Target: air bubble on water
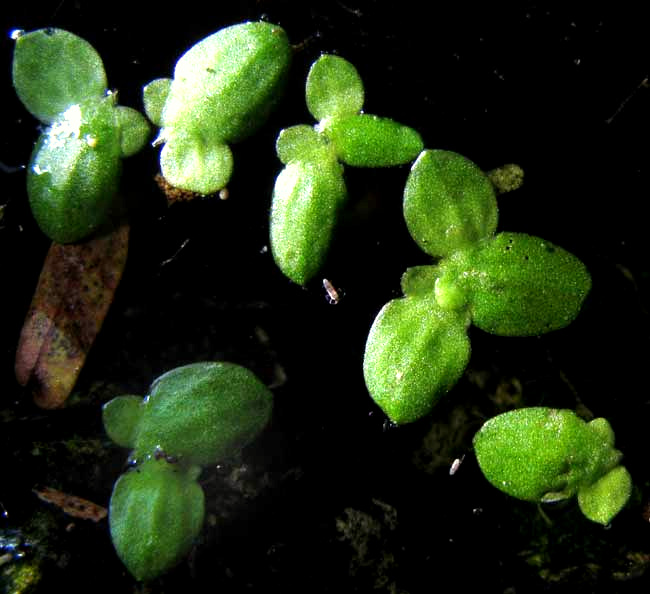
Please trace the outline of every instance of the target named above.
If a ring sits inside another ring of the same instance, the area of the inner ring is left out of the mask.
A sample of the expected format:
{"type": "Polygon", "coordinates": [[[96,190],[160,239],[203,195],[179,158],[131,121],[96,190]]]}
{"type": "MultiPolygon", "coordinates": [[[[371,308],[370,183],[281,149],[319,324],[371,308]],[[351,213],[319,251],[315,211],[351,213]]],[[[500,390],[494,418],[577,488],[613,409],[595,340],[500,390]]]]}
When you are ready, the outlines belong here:
{"type": "Polygon", "coordinates": [[[14,30],[10,31],[9,36],[14,41],[18,40],[21,36],[25,34],[25,31],[21,29],[12,29],[14,30]]]}

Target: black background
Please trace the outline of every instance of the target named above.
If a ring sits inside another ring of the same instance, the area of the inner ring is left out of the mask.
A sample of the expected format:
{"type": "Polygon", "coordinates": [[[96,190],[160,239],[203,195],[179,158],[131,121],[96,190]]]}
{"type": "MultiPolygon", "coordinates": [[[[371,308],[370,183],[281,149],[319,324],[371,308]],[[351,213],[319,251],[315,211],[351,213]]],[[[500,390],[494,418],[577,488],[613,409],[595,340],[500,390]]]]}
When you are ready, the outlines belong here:
{"type": "Polygon", "coordinates": [[[31,219],[21,172],[1,173],[0,268],[0,501],[9,515],[0,519],[1,534],[23,534],[27,561],[38,560],[43,573],[37,591],[192,591],[429,592],[481,587],[484,592],[646,592],[644,573],[650,554],[650,527],[643,513],[648,500],[648,251],[647,247],[648,159],[648,33],[641,11],[617,2],[605,9],[523,3],[476,8],[459,4],[265,1],[254,2],[157,4],[66,1],[14,4],[1,15],[0,59],[3,106],[0,161],[7,166],[25,165],[38,131],[11,88],[12,28],[62,27],[88,40],[103,57],[110,86],[119,90],[120,104],[141,108],[141,87],[154,78],[169,76],[178,57],[196,41],[226,25],[262,17],[285,28],[296,50],[285,98],[260,132],[234,148],[235,168],[228,201],[210,199],[168,206],[154,183],[158,153],[149,147],[124,163],[122,188],[131,208],[132,235],[126,271],[114,303],[77,384],[76,395],[63,411],[40,412],[12,376],[15,346],[49,243],[31,219]],[[273,152],[278,129],[312,120],[304,105],[304,79],[310,64],[323,52],[336,52],[356,65],[366,87],[365,112],[391,117],[420,131],[427,147],[458,151],[486,170],[513,161],[525,169],[525,187],[500,199],[500,229],[536,234],[575,253],[590,269],[594,286],[577,321],[567,329],[539,338],[499,338],[471,329],[473,356],[466,375],[427,420],[391,429],[365,389],[360,365],[368,329],[383,303],[400,295],[399,279],[406,267],[429,262],[408,235],[401,213],[401,193],[408,169],[345,170],[350,199],[322,274],[344,292],[339,305],[329,305],[319,278],[303,289],[283,278],[267,249],[270,196],[280,165],[273,152]],[[50,486],[106,505],[127,453],[108,442],[101,427],[100,404],[117,393],[144,393],[154,377],[177,365],[205,359],[225,359],[248,366],[270,384],[280,366],[287,381],[276,390],[272,425],[241,461],[206,470],[202,478],[212,518],[189,560],[146,589],[136,585],[113,553],[106,523],[77,522],[68,533],[69,518],[32,495],[35,485],[50,486]],[[545,405],[580,409],[610,419],[636,487],[630,503],[607,529],[585,520],[573,502],[540,513],[535,505],[512,500],[491,487],[481,475],[471,450],[471,437],[484,420],[512,406],[545,405]],[[350,518],[346,507],[370,523],[359,537],[370,547],[366,555],[344,538],[336,520],[350,518]],[[44,512],[50,520],[47,538],[29,535],[29,519],[44,512]],[[72,440],[101,446],[84,456],[66,445],[72,440]],[[456,476],[447,474],[452,460],[467,455],[456,476]],[[433,430],[438,437],[423,455],[423,439],[433,430]],[[396,513],[396,526],[386,519],[384,504],[396,513]]]}

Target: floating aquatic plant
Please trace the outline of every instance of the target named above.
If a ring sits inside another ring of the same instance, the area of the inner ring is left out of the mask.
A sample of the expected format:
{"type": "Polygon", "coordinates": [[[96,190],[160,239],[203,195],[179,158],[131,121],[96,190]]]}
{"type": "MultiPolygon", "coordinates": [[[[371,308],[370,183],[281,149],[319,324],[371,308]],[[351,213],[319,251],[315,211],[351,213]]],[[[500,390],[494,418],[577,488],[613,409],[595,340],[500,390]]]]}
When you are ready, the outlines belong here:
{"type": "Polygon", "coordinates": [[[276,263],[285,275],[298,284],[305,284],[319,271],[326,256],[339,212],[347,198],[343,164],[358,167],[385,167],[407,163],[413,160],[423,148],[421,137],[415,130],[389,119],[361,113],[364,100],[363,84],[354,66],[341,57],[324,54],[311,66],[306,83],[306,100],[309,111],[318,122],[315,126],[299,125],[282,130],[277,140],[276,151],[285,167],[277,177],[273,194],[270,224],[270,236],[273,255],[276,263]]]}
{"type": "Polygon", "coordinates": [[[129,395],[115,397],[104,406],[103,419],[107,433],[117,444],[131,449],[132,468],[116,482],[110,502],[109,519],[111,534],[117,553],[134,577],[140,580],[149,580],[161,574],[181,560],[188,552],[203,526],[204,506],[203,492],[197,481],[203,466],[217,463],[235,455],[255,438],[268,423],[272,408],[272,393],[246,368],[228,362],[202,362],[179,367],[164,374],[153,382],[146,397],[129,395]]]}
{"type": "Polygon", "coordinates": [[[152,122],[161,128],[154,145],[164,145],[159,158],[162,174],[168,183],[175,187],[205,195],[216,192],[225,187],[231,176],[233,168],[233,157],[229,145],[250,135],[262,124],[279,98],[290,63],[291,51],[285,31],[277,25],[264,22],[247,22],[224,28],[195,44],[176,63],[173,79],[156,79],[143,88],[145,111],[152,122]]]}
{"type": "Polygon", "coordinates": [[[614,448],[614,433],[608,422],[601,417],[586,423],[572,411],[540,407],[531,407],[508,412],[488,420],[474,437],[474,448],[482,472],[495,487],[516,498],[540,503],[557,501],[576,496],[581,510],[588,519],[606,526],[628,501],[631,491],[631,479],[626,469],[620,465],[621,453],[614,448]]]}
{"type": "Polygon", "coordinates": [[[470,355],[469,327],[472,323],[490,333],[506,336],[531,336],[562,328],[577,316],[591,285],[590,276],[582,262],[568,252],[540,238],[518,233],[495,233],[498,213],[494,191],[489,180],[477,166],[461,155],[444,150],[425,150],[412,166],[404,192],[404,214],[410,234],[425,252],[439,259],[438,264],[408,269],[401,280],[404,297],[390,301],[378,314],[369,333],[364,358],[364,376],[370,394],[394,423],[408,423],[426,415],[462,376],[470,355]]]}
{"type": "Polygon", "coordinates": [[[33,151],[27,171],[27,187],[31,209],[40,229],[57,243],[75,242],[86,238],[107,222],[115,203],[121,170],[121,159],[137,153],[147,140],[149,128],[145,118],[137,110],[117,105],[117,93],[107,90],[106,76],[101,58],[88,42],[65,30],[50,28],[31,32],[13,31],[12,36],[16,41],[13,63],[13,82],[16,92],[28,111],[46,126],[33,151]]]}

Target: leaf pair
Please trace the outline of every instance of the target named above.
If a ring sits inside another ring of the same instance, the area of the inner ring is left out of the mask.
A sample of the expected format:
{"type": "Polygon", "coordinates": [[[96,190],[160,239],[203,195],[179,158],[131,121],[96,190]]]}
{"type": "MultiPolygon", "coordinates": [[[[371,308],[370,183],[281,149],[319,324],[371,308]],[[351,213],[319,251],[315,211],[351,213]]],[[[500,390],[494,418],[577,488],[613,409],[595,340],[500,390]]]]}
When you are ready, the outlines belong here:
{"type": "Polygon", "coordinates": [[[173,79],[156,79],[144,88],[144,103],[146,112],[151,121],[161,129],[155,144],[164,144],[160,158],[160,164],[163,176],[171,186],[205,195],[213,193],[225,187],[232,175],[233,157],[228,144],[239,141],[254,132],[264,121],[279,97],[289,66],[291,54],[286,32],[277,25],[264,22],[248,22],[222,29],[197,43],[180,58],[175,67],[173,79]]]}
{"type": "Polygon", "coordinates": [[[306,100],[309,111],[319,123],[315,126],[299,125],[282,130],[277,140],[276,151],[285,167],[278,177],[274,188],[270,224],[271,247],[276,263],[287,277],[299,284],[305,284],[318,272],[325,259],[339,212],[347,197],[342,164],[358,167],[386,167],[411,162],[423,148],[422,140],[417,132],[390,119],[360,113],[364,102],[363,84],[354,66],[342,58],[331,55],[323,55],[311,66],[306,83],[306,100]]]}
{"type": "Polygon", "coordinates": [[[116,105],[116,95],[107,91],[106,75],[99,54],[84,40],[62,29],[43,29],[17,35],[13,64],[13,81],[16,92],[28,111],[48,127],[36,144],[28,167],[27,186],[31,209],[41,229],[53,240],[60,243],[76,242],[90,235],[107,221],[114,201],[121,171],[121,159],[139,151],[146,141],[149,131],[145,118],[134,109],[116,105]]]}
{"type": "Polygon", "coordinates": [[[482,471],[491,484],[513,497],[534,502],[552,502],[577,495],[580,508],[586,517],[595,522],[607,525],[628,501],[631,491],[631,479],[626,469],[618,464],[622,454],[614,448],[614,434],[607,420],[599,418],[587,423],[581,419],[572,411],[538,407],[531,407],[508,412],[488,420],[474,437],[474,448],[482,471]]]}
{"type": "Polygon", "coordinates": [[[132,449],[131,460],[136,466],[118,480],[112,493],[109,514],[110,530],[117,553],[131,573],[139,580],[149,580],[169,569],[186,555],[203,524],[204,500],[202,489],[196,481],[202,466],[215,463],[235,455],[258,435],[269,421],[272,407],[272,394],[248,369],[227,362],[201,362],[173,369],[155,380],[145,398],[130,395],[116,397],[104,406],[103,419],[107,433],[117,444],[132,449]]]}
{"type": "Polygon", "coordinates": [[[547,241],[524,234],[502,233],[495,236],[498,214],[494,192],[489,181],[476,165],[460,155],[448,151],[428,150],[422,153],[412,167],[404,192],[404,213],[409,230],[420,247],[430,255],[441,258],[437,265],[416,267],[407,270],[402,280],[403,298],[391,301],[380,311],[371,328],[364,357],[364,376],[371,396],[395,423],[412,422],[429,412],[437,402],[461,377],[470,356],[470,345],[467,330],[471,322],[489,333],[507,336],[535,335],[564,327],[576,317],[592,282],[584,265],[571,254],[547,241]]]}

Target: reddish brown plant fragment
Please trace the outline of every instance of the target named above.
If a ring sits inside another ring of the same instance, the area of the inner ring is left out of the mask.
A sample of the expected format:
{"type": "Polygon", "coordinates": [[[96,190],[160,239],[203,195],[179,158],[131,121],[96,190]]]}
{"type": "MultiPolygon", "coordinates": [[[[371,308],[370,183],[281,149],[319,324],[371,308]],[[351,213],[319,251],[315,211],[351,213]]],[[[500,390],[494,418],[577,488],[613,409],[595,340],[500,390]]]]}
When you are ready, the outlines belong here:
{"type": "Polygon", "coordinates": [[[101,520],[107,516],[107,509],[88,500],[47,487],[39,490],[34,489],[34,493],[42,500],[53,504],[62,509],[63,512],[71,516],[82,519],[88,519],[97,522],[101,520]]]}
{"type": "Polygon", "coordinates": [[[15,371],[18,382],[24,386],[30,384],[33,390],[35,403],[42,408],[60,408],[69,395],[108,310],[121,277],[127,257],[129,230],[128,225],[123,225],[106,235],[81,243],[64,245],[53,243],[48,251],[33,299],[21,332],[16,357],[15,371]]]}

